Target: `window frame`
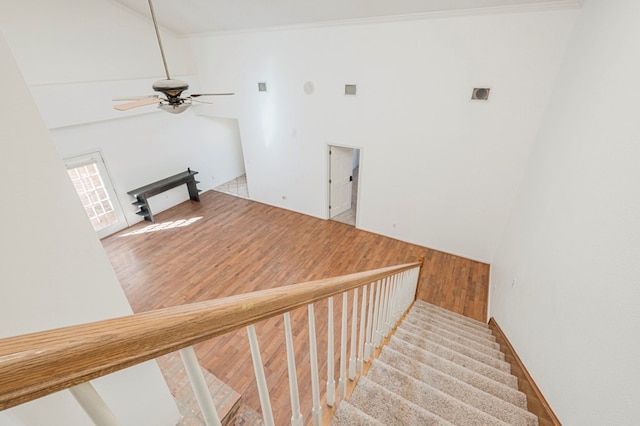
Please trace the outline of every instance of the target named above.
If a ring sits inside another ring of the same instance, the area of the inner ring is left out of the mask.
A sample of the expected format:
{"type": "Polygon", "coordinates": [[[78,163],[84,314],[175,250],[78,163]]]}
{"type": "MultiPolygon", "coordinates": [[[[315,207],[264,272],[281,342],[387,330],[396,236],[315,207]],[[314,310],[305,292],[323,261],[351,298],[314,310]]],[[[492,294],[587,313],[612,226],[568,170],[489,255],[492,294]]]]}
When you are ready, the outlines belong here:
{"type": "MultiPolygon", "coordinates": [[[[100,150],[97,150],[82,154],[66,157],[63,160],[67,171],[84,165],[95,164],[103,184],[105,190],[114,210],[117,221],[114,223],[97,231],[97,236],[101,239],[129,226],[123,210],[114,185],[105,163],[104,158],[100,150]]],[[[82,203],[80,199],[80,195],[78,194],[79,201],[82,203]]]]}

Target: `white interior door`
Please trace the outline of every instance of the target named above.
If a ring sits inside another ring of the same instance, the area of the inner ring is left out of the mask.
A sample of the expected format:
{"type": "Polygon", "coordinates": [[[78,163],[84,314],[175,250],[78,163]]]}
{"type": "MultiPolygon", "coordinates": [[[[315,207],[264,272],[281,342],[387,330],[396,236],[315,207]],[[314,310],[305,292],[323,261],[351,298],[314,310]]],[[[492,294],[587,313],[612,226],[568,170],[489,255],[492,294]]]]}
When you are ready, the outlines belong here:
{"type": "Polygon", "coordinates": [[[331,146],[330,149],[330,216],[331,218],[350,209],[352,200],[352,191],[353,149],[341,147],[331,146]]]}

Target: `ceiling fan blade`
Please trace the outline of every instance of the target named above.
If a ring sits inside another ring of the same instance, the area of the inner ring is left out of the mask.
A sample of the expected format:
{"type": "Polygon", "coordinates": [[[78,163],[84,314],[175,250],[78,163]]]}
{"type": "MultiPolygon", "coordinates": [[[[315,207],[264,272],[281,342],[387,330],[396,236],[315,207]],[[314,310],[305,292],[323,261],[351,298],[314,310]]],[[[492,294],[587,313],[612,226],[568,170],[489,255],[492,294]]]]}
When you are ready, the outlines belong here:
{"type": "Polygon", "coordinates": [[[158,104],[161,102],[161,98],[154,97],[152,98],[148,98],[139,100],[132,102],[127,103],[118,105],[114,105],[115,110],[124,111],[134,108],[147,105],[158,104]]]}
{"type": "Polygon", "coordinates": [[[144,95],[140,96],[128,96],[118,97],[111,99],[114,101],[133,101],[153,98],[157,99],[160,97],[157,95],[144,95]]]}
{"type": "Polygon", "coordinates": [[[235,95],[235,93],[204,93],[200,94],[194,94],[188,95],[192,98],[203,96],[224,96],[235,95]]]}

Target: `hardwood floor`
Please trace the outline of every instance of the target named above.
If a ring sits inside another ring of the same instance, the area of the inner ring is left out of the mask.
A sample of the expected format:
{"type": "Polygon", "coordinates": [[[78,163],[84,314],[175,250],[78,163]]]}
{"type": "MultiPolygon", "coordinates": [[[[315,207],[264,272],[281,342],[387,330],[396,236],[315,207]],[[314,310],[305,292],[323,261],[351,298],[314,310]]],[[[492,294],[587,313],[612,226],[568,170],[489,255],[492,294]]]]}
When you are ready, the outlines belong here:
{"type": "MultiPolygon", "coordinates": [[[[415,261],[423,256],[425,260],[419,283],[418,298],[481,321],[486,321],[489,266],[484,264],[356,229],[340,223],[319,219],[213,191],[201,194],[201,203],[186,202],[156,215],[155,231],[141,232],[150,224],[143,222],[104,239],[103,244],[134,312],[138,312],[307,281],[415,261]]],[[[197,345],[196,351],[203,366],[243,395],[244,401],[252,408],[260,410],[245,330],[241,330],[197,345]]],[[[256,325],[276,423],[288,425],[290,414],[285,347],[282,317],[277,317],[256,325]]],[[[305,421],[310,418],[310,375],[306,308],[291,312],[302,409],[305,421]]],[[[315,305],[319,354],[326,354],[326,301],[315,305]]],[[[326,376],[326,361],[323,356],[319,368],[320,376],[325,378],[320,385],[324,392],[326,376]]],[[[334,300],[336,325],[341,314],[341,300],[334,300]]]]}

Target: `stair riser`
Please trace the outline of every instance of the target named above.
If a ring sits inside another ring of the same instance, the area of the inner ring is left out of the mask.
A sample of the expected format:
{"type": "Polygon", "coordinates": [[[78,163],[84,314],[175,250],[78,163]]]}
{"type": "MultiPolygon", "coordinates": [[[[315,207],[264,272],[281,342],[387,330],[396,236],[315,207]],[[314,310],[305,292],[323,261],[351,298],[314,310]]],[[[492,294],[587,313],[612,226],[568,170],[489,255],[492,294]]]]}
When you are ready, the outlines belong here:
{"type": "Polygon", "coordinates": [[[413,311],[406,317],[412,317],[419,321],[427,321],[438,325],[439,326],[449,328],[470,338],[478,340],[480,342],[488,342],[499,347],[495,337],[491,334],[484,331],[480,331],[475,328],[466,326],[431,313],[428,313],[413,311]]]}
{"type": "Polygon", "coordinates": [[[385,425],[348,403],[348,401],[341,401],[337,411],[332,420],[331,425],[348,425],[371,426],[383,426],[385,425]]]}
{"type": "Polygon", "coordinates": [[[494,425],[499,426],[504,425],[500,420],[469,405],[439,390],[406,375],[388,368],[378,361],[375,361],[367,377],[368,379],[373,381],[413,403],[455,424],[463,424],[494,425]]]}
{"type": "MultiPolygon", "coordinates": [[[[401,330],[397,330],[394,337],[403,341],[415,347],[415,349],[427,351],[444,358],[487,377],[511,387],[517,390],[517,382],[515,378],[506,372],[492,367],[467,356],[459,353],[444,346],[434,343],[431,344],[427,347],[421,346],[424,342],[416,341],[409,336],[404,336],[401,330]]],[[[411,356],[411,354],[405,353],[406,355],[411,356]]]]}
{"type": "Polygon", "coordinates": [[[459,324],[483,332],[487,334],[491,334],[491,331],[487,324],[472,319],[441,308],[426,304],[420,304],[417,300],[412,310],[419,313],[429,313],[459,324]]]}
{"type": "Polygon", "coordinates": [[[449,422],[417,405],[406,400],[398,395],[371,381],[365,377],[361,377],[354,391],[349,400],[349,403],[370,416],[387,425],[398,425],[402,424],[431,426],[452,425],[449,422]],[[372,403],[372,401],[384,401],[384,406],[380,407],[372,403]]]}
{"type": "Polygon", "coordinates": [[[389,375],[401,373],[457,399],[461,400],[477,409],[512,425],[535,425],[535,418],[525,410],[517,406],[474,387],[445,373],[421,364],[406,356],[385,350],[377,360],[389,375]]]}
{"type": "Polygon", "coordinates": [[[423,335],[427,336],[430,334],[438,335],[461,344],[467,347],[499,360],[504,361],[505,356],[499,349],[470,339],[458,333],[454,333],[450,331],[437,326],[431,323],[422,323],[422,327],[413,320],[404,319],[403,326],[407,329],[419,335],[423,335]]]}
{"type": "Polygon", "coordinates": [[[422,347],[426,347],[432,343],[435,343],[446,347],[450,349],[494,368],[506,372],[510,372],[510,365],[506,362],[465,346],[457,342],[448,339],[440,335],[432,333],[422,333],[419,335],[415,335],[415,326],[401,324],[397,329],[396,334],[401,331],[403,332],[402,336],[412,335],[412,338],[416,345],[422,347]]]}
{"type": "Polygon", "coordinates": [[[403,343],[398,339],[392,339],[383,351],[383,355],[387,351],[415,362],[425,367],[430,367],[483,391],[523,409],[527,408],[526,396],[517,390],[515,382],[510,386],[492,379],[432,353],[424,350],[409,350],[408,353],[403,352],[403,343]]]}

